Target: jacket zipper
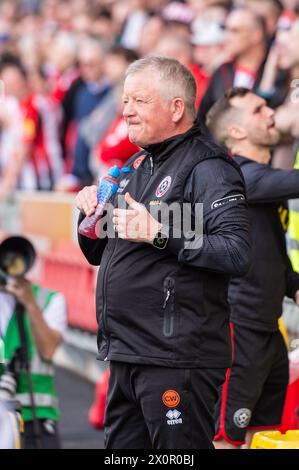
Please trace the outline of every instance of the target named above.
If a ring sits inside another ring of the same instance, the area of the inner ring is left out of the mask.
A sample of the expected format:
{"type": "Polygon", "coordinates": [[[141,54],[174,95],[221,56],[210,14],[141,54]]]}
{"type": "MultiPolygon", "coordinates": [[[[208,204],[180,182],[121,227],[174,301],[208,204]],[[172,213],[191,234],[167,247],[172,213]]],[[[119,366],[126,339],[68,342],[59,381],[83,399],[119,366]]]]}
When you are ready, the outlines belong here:
{"type": "Polygon", "coordinates": [[[152,155],[150,155],[150,159],[151,171],[151,177],[153,175],[153,171],[154,167],[152,155]]]}
{"type": "Polygon", "coordinates": [[[163,333],[165,337],[169,337],[173,335],[174,329],[174,297],[173,299],[174,293],[174,282],[172,278],[166,278],[164,283],[165,289],[165,295],[164,302],[162,307],[164,311],[163,333]],[[172,300],[169,307],[167,308],[168,302],[169,304],[170,299],[172,300]]]}
{"type": "Polygon", "coordinates": [[[102,319],[104,330],[106,331],[107,337],[107,348],[106,355],[104,359],[105,362],[106,360],[107,362],[110,343],[110,339],[108,330],[107,326],[106,315],[106,309],[107,305],[106,300],[106,291],[107,285],[106,280],[108,269],[110,266],[113,254],[114,254],[117,242],[116,238],[115,241],[114,247],[108,262],[105,267],[105,270],[103,276],[103,308],[102,319]]]}
{"type": "MultiPolygon", "coordinates": [[[[116,248],[117,243],[117,239],[116,238],[114,247],[109,260],[107,264],[106,265],[105,270],[103,276],[103,308],[102,319],[104,330],[106,331],[107,337],[107,348],[106,355],[104,359],[104,361],[108,361],[108,356],[110,343],[110,339],[107,326],[106,315],[106,306],[107,308],[106,299],[106,280],[107,276],[113,256],[114,253],[116,248]]],[[[154,167],[152,155],[150,155],[150,162],[151,170],[150,174],[152,177],[153,173],[154,167]]],[[[149,183],[151,179],[151,177],[150,177],[140,198],[141,199],[146,190],[149,183]]]]}

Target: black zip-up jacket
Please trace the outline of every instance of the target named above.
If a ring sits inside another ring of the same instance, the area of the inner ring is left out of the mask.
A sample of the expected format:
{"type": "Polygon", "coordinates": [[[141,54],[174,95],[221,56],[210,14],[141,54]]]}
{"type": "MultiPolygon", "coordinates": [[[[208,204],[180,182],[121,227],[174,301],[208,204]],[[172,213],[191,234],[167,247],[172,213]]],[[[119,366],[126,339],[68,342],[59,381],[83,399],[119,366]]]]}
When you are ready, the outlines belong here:
{"type": "MultiPolygon", "coordinates": [[[[91,240],[79,235],[80,246],[90,264],[100,265],[96,294],[99,359],[120,361],[132,363],[173,367],[228,367],[231,362],[231,355],[229,331],[229,308],[227,297],[230,275],[243,274],[249,266],[250,246],[248,240],[248,221],[243,178],[237,165],[216,144],[203,141],[198,128],[194,126],[184,134],[170,138],[160,144],[152,145],[128,161],[133,173],[123,176],[128,180],[124,192],[128,191],[134,199],[149,208],[162,202],[169,203],[178,202],[203,203],[203,226],[202,247],[195,249],[185,249],[184,238],[174,238],[171,228],[169,241],[165,249],[160,250],[146,243],[135,243],[118,238],[114,239],[91,240]],[[146,156],[138,168],[136,162],[140,155],[146,156]]],[[[116,206],[117,197],[113,200],[116,206]]]]}
{"type": "Polygon", "coordinates": [[[278,319],[282,313],[282,304],[284,295],[294,299],[295,292],[299,289],[299,275],[293,271],[290,261],[287,255],[285,235],[279,212],[279,208],[287,199],[299,197],[299,170],[287,170],[273,169],[269,165],[261,164],[241,156],[235,156],[234,160],[239,164],[245,180],[247,197],[249,206],[250,228],[250,236],[252,243],[252,263],[246,275],[232,278],[229,290],[229,301],[231,305],[231,318],[233,322],[252,329],[271,332],[278,330],[278,319]]]}

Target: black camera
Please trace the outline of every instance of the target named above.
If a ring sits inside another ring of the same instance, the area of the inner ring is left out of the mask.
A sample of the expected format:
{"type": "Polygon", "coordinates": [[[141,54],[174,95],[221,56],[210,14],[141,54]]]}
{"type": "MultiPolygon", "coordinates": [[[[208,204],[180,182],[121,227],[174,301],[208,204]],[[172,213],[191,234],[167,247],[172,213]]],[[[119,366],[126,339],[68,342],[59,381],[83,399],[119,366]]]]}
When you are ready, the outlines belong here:
{"type": "Polygon", "coordinates": [[[4,373],[0,377],[0,449],[14,449],[23,447],[23,427],[22,408],[21,404],[16,397],[16,392],[18,377],[21,371],[17,351],[13,358],[5,367],[4,373]]]}
{"type": "Polygon", "coordinates": [[[17,384],[18,371],[16,366],[17,362],[17,356],[16,353],[11,361],[5,365],[4,373],[0,377],[0,399],[7,401],[13,401],[15,396],[17,384]]]}

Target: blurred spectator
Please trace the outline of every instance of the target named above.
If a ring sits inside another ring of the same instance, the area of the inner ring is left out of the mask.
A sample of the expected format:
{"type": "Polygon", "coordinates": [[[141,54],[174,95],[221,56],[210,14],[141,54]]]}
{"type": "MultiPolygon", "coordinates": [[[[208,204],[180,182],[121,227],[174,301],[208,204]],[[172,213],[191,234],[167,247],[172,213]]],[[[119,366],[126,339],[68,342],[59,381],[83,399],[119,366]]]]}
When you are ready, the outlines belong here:
{"type": "MultiPolygon", "coordinates": [[[[20,107],[18,101],[12,96],[5,96],[5,102],[1,102],[0,121],[0,176],[1,180],[0,199],[8,194],[15,189],[16,183],[15,179],[10,180],[8,172],[8,167],[15,159],[17,150],[20,149],[22,137],[22,116],[20,107]]],[[[23,167],[20,179],[22,179],[24,169],[23,167]]]]}
{"type": "Polygon", "coordinates": [[[197,15],[195,20],[192,25],[196,27],[196,23],[203,21],[203,23],[208,22],[215,22],[221,25],[224,25],[227,17],[233,6],[233,1],[231,0],[223,1],[219,0],[219,1],[215,0],[203,9],[199,15],[197,15]]]}
{"type": "MultiPolygon", "coordinates": [[[[281,104],[286,97],[288,91],[289,83],[291,76],[291,68],[288,63],[284,64],[284,51],[290,39],[290,29],[297,16],[292,12],[285,11],[280,17],[277,24],[275,40],[270,47],[266,63],[265,64],[263,75],[259,88],[259,93],[264,97],[269,100],[269,97],[273,102],[273,97],[274,95],[278,96],[279,92],[283,92],[279,98],[281,104]],[[285,90],[282,89],[281,77],[285,82],[285,90]]],[[[272,107],[274,105],[277,103],[272,103],[272,107]]],[[[288,57],[287,51],[285,56],[288,57]]]]}
{"type": "Polygon", "coordinates": [[[246,0],[246,5],[256,14],[260,16],[264,19],[266,26],[267,34],[270,39],[274,38],[276,31],[278,20],[284,9],[283,3],[279,0],[262,0],[264,1],[256,0],[246,0]]]}
{"type": "Polygon", "coordinates": [[[36,70],[31,72],[29,76],[29,82],[34,98],[35,96],[34,102],[40,116],[42,125],[45,144],[50,164],[53,184],[55,186],[56,182],[62,177],[63,169],[63,165],[62,150],[59,133],[59,129],[60,117],[57,106],[50,93],[50,85],[44,72],[40,67],[36,70]]]}
{"type": "MultiPolygon", "coordinates": [[[[295,154],[299,151],[299,121],[298,117],[299,113],[299,101],[295,102],[291,101],[278,108],[275,117],[276,126],[280,131],[281,133],[285,134],[289,134],[296,139],[295,154]]],[[[294,158],[291,158],[291,167],[294,162],[294,158]]],[[[299,86],[297,85],[297,86],[299,90],[299,86]]]]}
{"type": "Polygon", "coordinates": [[[11,28],[12,26],[10,22],[2,17],[0,17],[0,53],[1,53],[11,47],[12,36],[11,35],[11,28]]]}
{"type": "Polygon", "coordinates": [[[127,3],[131,6],[132,10],[128,16],[125,23],[123,33],[121,39],[121,44],[125,47],[131,49],[137,49],[141,34],[143,34],[143,28],[148,18],[148,12],[143,8],[145,3],[141,0],[137,0],[133,1],[131,0],[127,3]]]}
{"type": "Polygon", "coordinates": [[[225,56],[223,45],[224,41],[224,31],[220,24],[214,21],[207,21],[195,24],[193,30],[192,43],[194,47],[194,60],[206,74],[210,75],[224,62],[225,56]]]}
{"type": "Polygon", "coordinates": [[[1,18],[9,21],[13,21],[16,15],[17,5],[18,7],[17,2],[13,2],[9,0],[3,0],[1,3],[0,8],[1,18]]]}
{"type": "Polygon", "coordinates": [[[233,0],[187,0],[187,3],[190,5],[197,16],[205,14],[207,10],[211,7],[218,6],[216,7],[222,6],[228,9],[232,8],[233,0]]]}
{"type": "Polygon", "coordinates": [[[97,174],[106,175],[109,168],[114,165],[123,166],[126,161],[133,155],[140,150],[139,147],[132,143],[129,139],[127,125],[122,115],[122,106],[120,102],[117,116],[113,121],[107,132],[99,142],[97,147],[95,149],[95,157],[97,158],[98,162],[97,174]]]}
{"type": "Polygon", "coordinates": [[[91,32],[92,21],[90,16],[89,16],[87,12],[83,12],[79,14],[72,16],[71,21],[70,19],[71,26],[70,26],[76,37],[79,42],[82,41],[86,40],[89,36],[91,32]]]}
{"type": "MultiPolygon", "coordinates": [[[[289,33],[297,16],[292,12],[286,11],[280,17],[277,25],[275,41],[272,43],[264,69],[263,76],[259,86],[259,94],[271,102],[274,107],[283,103],[288,103],[288,96],[291,90],[290,86],[292,78],[296,78],[297,73],[296,70],[292,70],[292,65],[290,59],[292,35],[289,33]]],[[[279,146],[275,148],[272,158],[272,166],[285,169],[292,168],[293,164],[293,154],[292,149],[294,140],[291,134],[286,129],[282,134],[279,146]]],[[[285,118],[287,114],[280,111],[277,116],[284,114],[285,118]]],[[[286,119],[284,127],[287,128],[287,123],[290,119],[286,119]]],[[[280,119],[280,128],[282,123],[280,119]]],[[[286,109],[286,105],[282,108],[286,109]]],[[[290,117],[292,113],[290,109],[290,117]]]]}
{"type": "Polygon", "coordinates": [[[162,11],[162,17],[167,21],[172,21],[181,23],[186,25],[190,25],[194,18],[194,12],[191,7],[186,4],[179,1],[173,1],[164,7],[162,11]]]}
{"type": "Polygon", "coordinates": [[[278,108],[275,118],[276,125],[284,136],[289,136],[289,146],[282,149],[274,155],[273,165],[284,168],[292,168],[297,154],[299,150],[299,88],[299,50],[298,46],[299,42],[299,18],[292,23],[290,29],[285,32],[277,48],[277,64],[283,69],[288,70],[290,76],[289,89],[288,95],[283,105],[278,108]]]}
{"type": "Polygon", "coordinates": [[[65,32],[61,32],[57,34],[52,42],[50,50],[49,49],[46,65],[46,70],[52,85],[51,95],[53,99],[59,103],[61,102],[74,80],[78,78],[79,74],[78,68],[76,64],[78,42],[73,34],[65,32]]]}
{"type": "Polygon", "coordinates": [[[69,163],[72,158],[71,153],[73,149],[69,140],[73,135],[70,124],[72,117],[67,112],[63,115],[62,108],[66,94],[73,84],[79,77],[79,70],[77,64],[77,51],[78,43],[73,33],[63,32],[58,32],[51,42],[45,58],[44,69],[49,81],[49,96],[52,102],[53,110],[60,125],[60,131],[58,137],[59,143],[62,149],[62,155],[64,160],[69,163]]]}
{"type": "MultiPolygon", "coordinates": [[[[290,82],[299,75],[291,66],[283,64],[283,45],[299,9],[298,0],[90,0],[2,0],[0,4],[0,57],[9,53],[15,55],[23,66],[32,106],[37,114],[44,141],[44,149],[41,153],[39,139],[30,142],[29,154],[23,159],[15,156],[24,154],[23,128],[20,123],[24,118],[20,100],[10,95],[0,112],[0,148],[1,182],[6,181],[10,162],[18,162],[22,169],[16,184],[20,187],[52,188],[53,184],[59,189],[68,190],[90,182],[101,165],[106,169],[106,164],[128,154],[126,141],[118,145],[125,136],[125,128],[122,121],[119,88],[127,64],[136,58],[155,53],[176,57],[191,69],[197,81],[197,100],[200,116],[204,116],[211,105],[228,88],[234,85],[246,86],[263,95],[271,106],[276,107],[285,102],[278,114],[281,126],[287,129],[292,112],[287,112],[290,101],[286,96],[291,96],[290,82]],[[38,156],[38,161],[48,161],[48,170],[42,170],[42,184],[38,183],[32,165],[33,155],[47,154],[47,158],[38,156]],[[63,158],[63,178],[61,174],[61,153],[63,158]]],[[[285,132],[287,146],[284,151],[294,155],[290,150],[294,137],[285,132]]],[[[7,181],[1,191],[7,192],[7,181]]]]}
{"type": "Polygon", "coordinates": [[[119,45],[115,45],[109,49],[106,55],[105,60],[105,72],[107,77],[112,84],[117,85],[123,80],[125,72],[129,64],[134,61],[138,59],[138,55],[133,51],[125,48],[119,45]]]}
{"type": "Polygon", "coordinates": [[[121,43],[125,46],[136,50],[140,56],[153,52],[162,34],[171,34],[179,36],[186,40],[190,40],[191,30],[191,24],[194,17],[194,13],[192,9],[186,5],[180,2],[168,2],[164,0],[146,0],[138,3],[139,7],[143,4],[143,10],[137,10],[129,16],[125,23],[124,30],[121,39],[121,43]],[[130,25],[131,21],[135,24],[134,29],[130,25]],[[135,33],[135,28],[139,30],[135,33]]]}
{"type": "Polygon", "coordinates": [[[177,59],[178,60],[191,70],[195,78],[197,87],[196,105],[197,109],[201,100],[207,88],[208,82],[208,75],[202,71],[198,65],[194,63],[192,47],[190,43],[180,37],[169,35],[162,37],[162,38],[156,46],[155,53],[177,59]]]}
{"type": "Polygon", "coordinates": [[[111,165],[124,163],[135,152],[137,147],[131,144],[128,138],[128,133],[126,124],[122,115],[122,101],[121,97],[122,87],[122,81],[126,70],[129,64],[139,57],[134,52],[119,45],[115,45],[109,50],[105,58],[105,74],[112,87],[111,91],[94,111],[85,119],[80,128],[81,134],[88,143],[91,150],[91,157],[90,166],[92,173],[97,175],[101,172],[104,176],[111,165]]]}
{"type": "Polygon", "coordinates": [[[41,61],[41,50],[37,38],[35,34],[31,34],[22,36],[18,43],[18,53],[19,58],[26,70],[30,70],[38,68],[41,61]]]}
{"type": "Polygon", "coordinates": [[[173,1],[175,2],[171,2],[162,9],[161,14],[165,27],[165,32],[186,40],[190,40],[191,30],[191,25],[195,15],[193,11],[189,6],[177,1],[173,1]]]}
{"type": "Polygon", "coordinates": [[[223,95],[225,91],[232,87],[245,87],[256,91],[259,86],[262,76],[267,55],[268,39],[264,20],[249,9],[245,8],[237,8],[228,15],[225,25],[225,51],[232,60],[223,64],[216,70],[211,78],[207,91],[202,101],[199,111],[199,118],[204,121],[206,114],[213,104],[223,95]]]}
{"type": "Polygon", "coordinates": [[[71,157],[71,174],[66,176],[58,183],[57,188],[61,190],[70,190],[89,183],[93,180],[89,164],[90,147],[80,132],[80,127],[82,123],[103,101],[107,94],[111,92],[111,85],[105,75],[104,65],[105,49],[103,42],[90,38],[82,43],[78,54],[80,70],[80,78],[74,82],[66,94],[62,103],[65,114],[65,118],[68,124],[72,123],[75,124],[74,136],[74,148],[71,157]]]}
{"type": "Polygon", "coordinates": [[[105,40],[108,44],[113,44],[115,38],[118,32],[117,26],[113,20],[112,12],[108,9],[98,5],[91,8],[90,15],[90,21],[91,21],[89,33],[94,37],[100,38],[105,40]]]}
{"type": "Polygon", "coordinates": [[[290,26],[283,36],[280,36],[280,41],[278,42],[277,51],[278,64],[281,69],[289,70],[291,75],[294,79],[298,78],[299,58],[299,50],[298,46],[299,32],[299,20],[294,17],[292,22],[291,22],[290,26]]]}
{"type": "Polygon", "coordinates": [[[290,10],[295,10],[298,5],[298,0],[283,0],[283,2],[285,9],[290,10]]]}
{"type": "Polygon", "coordinates": [[[143,33],[139,40],[138,46],[136,49],[140,57],[144,56],[152,52],[156,47],[164,31],[164,21],[160,15],[153,15],[148,19],[144,25],[143,29],[143,33]]]}
{"type": "Polygon", "coordinates": [[[191,41],[194,46],[194,58],[196,63],[201,67],[203,71],[210,75],[223,63],[229,59],[224,49],[224,27],[226,19],[232,6],[232,2],[225,2],[220,0],[219,2],[214,2],[205,8],[200,15],[198,15],[192,25],[192,29],[193,35],[191,41]]]}
{"type": "MultiPolygon", "coordinates": [[[[18,186],[24,189],[51,189],[53,185],[53,177],[51,165],[51,161],[47,146],[42,118],[37,105],[36,96],[32,91],[28,75],[22,65],[17,59],[14,61],[10,59],[1,63],[1,80],[3,81],[6,95],[15,99],[18,104],[18,110],[14,124],[16,127],[20,125],[20,131],[15,133],[20,135],[20,140],[15,142],[14,150],[2,173],[1,190],[1,195],[4,196],[10,193],[18,186]]],[[[15,118],[11,115],[9,119],[13,120],[15,118]]],[[[5,128],[2,133],[5,134],[5,128]]]]}

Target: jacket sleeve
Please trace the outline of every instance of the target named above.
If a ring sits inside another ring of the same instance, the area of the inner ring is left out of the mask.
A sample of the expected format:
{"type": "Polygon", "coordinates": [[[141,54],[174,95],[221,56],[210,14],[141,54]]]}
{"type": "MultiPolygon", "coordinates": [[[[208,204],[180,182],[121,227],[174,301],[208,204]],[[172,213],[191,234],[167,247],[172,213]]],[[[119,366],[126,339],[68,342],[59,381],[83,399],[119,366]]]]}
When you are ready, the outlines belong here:
{"type": "Polygon", "coordinates": [[[291,262],[289,258],[286,253],[285,261],[286,260],[285,265],[286,263],[286,287],[287,287],[286,291],[286,295],[290,298],[294,300],[297,290],[299,290],[299,274],[295,271],[293,269],[291,262]]]}
{"type": "MultiPolygon", "coordinates": [[[[100,239],[102,238],[95,239],[91,239],[82,235],[78,233],[78,240],[81,250],[88,262],[92,265],[96,266],[100,265],[101,259],[108,240],[107,237],[100,239]]],[[[78,228],[84,218],[84,214],[80,213],[78,221],[78,228]]]]}
{"type": "Polygon", "coordinates": [[[283,200],[299,197],[299,170],[286,170],[274,169],[267,165],[259,164],[255,162],[249,162],[241,166],[246,184],[247,199],[249,203],[264,203],[279,202],[283,200]]]}
{"type": "Polygon", "coordinates": [[[185,201],[190,201],[194,208],[194,203],[202,203],[202,232],[195,235],[197,240],[191,249],[184,233],[180,238],[176,238],[172,227],[169,234],[168,250],[177,255],[179,262],[206,270],[233,275],[241,275],[247,272],[250,262],[250,252],[248,210],[245,194],[245,189],[242,177],[234,166],[222,159],[216,157],[200,163],[195,167],[187,181],[185,188],[185,201]]]}

